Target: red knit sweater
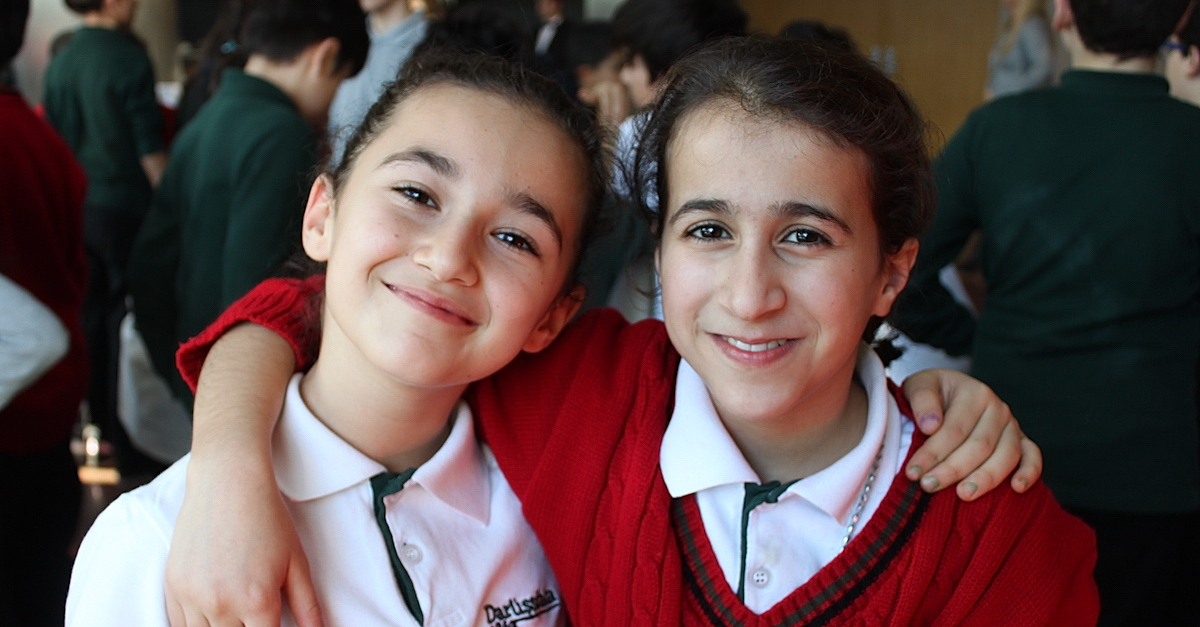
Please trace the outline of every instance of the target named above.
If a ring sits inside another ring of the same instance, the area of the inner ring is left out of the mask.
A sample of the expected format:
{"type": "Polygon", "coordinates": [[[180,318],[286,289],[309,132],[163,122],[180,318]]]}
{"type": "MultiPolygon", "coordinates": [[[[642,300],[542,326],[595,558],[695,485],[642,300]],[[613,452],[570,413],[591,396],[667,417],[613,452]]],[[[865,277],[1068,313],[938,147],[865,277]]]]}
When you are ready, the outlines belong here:
{"type": "MultiPolygon", "coordinates": [[[[1003,487],[972,503],[962,503],[949,491],[930,496],[902,477],[897,477],[880,508],[841,555],[774,608],[760,616],[742,606],[723,578],[692,499],[671,500],[658,468],[659,448],[670,412],[679,358],[657,320],[628,325],[616,312],[602,311],[583,316],[541,355],[522,355],[500,373],[473,386],[469,394],[481,432],[517,495],[553,566],[574,623],[584,625],[1094,625],[1099,605],[1091,574],[1095,559],[1094,536],[1084,524],[1063,512],[1042,484],[1023,497],[1003,487]]],[[[259,287],[179,353],[185,379],[193,382],[208,344],[234,321],[252,319],[281,332],[298,346],[309,343],[310,329],[291,310],[317,287],[274,281],[259,287]]]]}
{"type": "Polygon", "coordinates": [[[0,452],[22,454],[40,452],[66,442],[78,417],[80,403],[86,390],[88,363],[79,315],[86,288],[87,273],[82,237],[83,203],[87,185],[86,176],[67,145],[50,126],[36,116],[19,93],[0,87],[0,220],[0,271],[52,309],[69,332],[69,352],[37,381],[19,394],[0,413],[0,452]]]}

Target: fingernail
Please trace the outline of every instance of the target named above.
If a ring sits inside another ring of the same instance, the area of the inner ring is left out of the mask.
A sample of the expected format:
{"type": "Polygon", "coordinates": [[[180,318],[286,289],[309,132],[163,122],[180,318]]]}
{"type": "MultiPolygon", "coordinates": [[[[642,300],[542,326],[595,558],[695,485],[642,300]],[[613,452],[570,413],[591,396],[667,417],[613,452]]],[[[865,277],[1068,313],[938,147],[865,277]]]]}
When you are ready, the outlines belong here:
{"type": "Polygon", "coordinates": [[[1021,492],[1027,489],[1029,485],[1028,479],[1022,477],[1017,479],[1017,483],[1019,484],[1021,492]]]}
{"type": "Polygon", "coordinates": [[[937,478],[933,476],[926,476],[921,479],[920,483],[923,489],[931,492],[937,490],[940,484],[937,478]]]}
{"type": "Polygon", "coordinates": [[[906,472],[907,476],[910,480],[915,480],[919,478],[923,472],[920,466],[916,465],[912,465],[907,468],[906,472]]]}
{"type": "Polygon", "coordinates": [[[934,414],[925,414],[919,418],[919,426],[922,431],[926,431],[935,427],[936,427],[939,421],[938,417],[934,414]]]}
{"type": "Polygon", "coordinates": [[[970,498],[974,497],[978,490],[977,484],[970,482],[962,484],[962,490],[964,498],[970,498]]]}

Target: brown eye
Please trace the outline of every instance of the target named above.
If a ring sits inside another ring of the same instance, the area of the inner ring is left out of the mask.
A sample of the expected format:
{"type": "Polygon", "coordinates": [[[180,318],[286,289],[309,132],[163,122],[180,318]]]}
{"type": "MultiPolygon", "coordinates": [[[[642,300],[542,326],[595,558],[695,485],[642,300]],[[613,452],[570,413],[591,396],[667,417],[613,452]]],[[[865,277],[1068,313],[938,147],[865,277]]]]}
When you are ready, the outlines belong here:
{"type": "Polygon", "coordinates": [[[801,244],[826,244],[831,241],[824,235],[818,231],[808,228],[798,228],[791,231],[785,236],[784,241],[801,244]]]}
{"type": "Polygon", "coordinates": [[[501,231],[494,234],[493,237],[500,241],[505,245],[523,251],[528,252],[536,256],[540,256],[537,250],[527,238],[514,232],[501,231]]]}
{"type": "Polygon", "coordinates": [[[719,224],[709,223],[705,223],[696,226],[690,229],[686,232],[686,236],[705,240],[718,239],[725,239],[730,237],[729,231],[719,224]]]}
{"type": "Polygon", "coordinates": [[[401,186],[393,189],[411,202],[431,207],[436,207],[436,204],[428,193],[416,187],[408,186],[401,186]]]}

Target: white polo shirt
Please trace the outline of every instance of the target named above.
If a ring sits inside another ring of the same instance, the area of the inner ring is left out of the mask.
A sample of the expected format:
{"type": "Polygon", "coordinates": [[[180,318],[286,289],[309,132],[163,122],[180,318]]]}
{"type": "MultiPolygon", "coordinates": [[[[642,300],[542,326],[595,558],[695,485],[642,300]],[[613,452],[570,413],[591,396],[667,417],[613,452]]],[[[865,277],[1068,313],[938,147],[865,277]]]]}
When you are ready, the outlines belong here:
{"type": "MultiPolygon", "coordinates": [[[[470,408],[459,402],[451,432],[440,450],[415,472],[400,491],[384,498],[386,517],[402,567],[410,577],[427,627],[520,625],[524,627],[565,624],[560,591],[539,544],[522,516],[520,505],[488,449],[476,442],[470,408]]],[[[309,411],[299,395],[299,374],[290,383],[281,419],[272,440],[276,476],[308,558],[326,625],[335,626],[418,625],[402,598],[375,512],[370,478],[387,470],[339,438],[309,411]]],[[[183,498],[188,455],[147,485],[120,497],[102,513],[85,538],[76,559],[67,604],[67,625],[168,625],[163,593],[163,575],[173,526],[183,498]]],[[[289,613],[283,624],[295,624],[289,613]]]]}
{"type": "Polygon", "coordinates": [[[840,553],[847,527],[878,452],[882,451],[880,465],[855,533],[861,530],[882,501],[912,442],[913,422],[904,420],[888,390],[882,363],[872,349],[864,344],[859,351],[856,375],[868,394],[868,421],[862,439],[850,452],[822,471],[792,483],[774,503],[763,503],[751,511],[747,521],[745,573],[741,571],[743,506],[746,494],[745,484],[761,482],[719,419],[702,379],[685,360],[680,365],[676,383],[675,407],[660,449],[660,462],[665,483],[674,499],[695,493],[705,530],[727,581],[735,592],[744,575],[744,604],[757,614],[765,612],[805,582],[840,553]]]}

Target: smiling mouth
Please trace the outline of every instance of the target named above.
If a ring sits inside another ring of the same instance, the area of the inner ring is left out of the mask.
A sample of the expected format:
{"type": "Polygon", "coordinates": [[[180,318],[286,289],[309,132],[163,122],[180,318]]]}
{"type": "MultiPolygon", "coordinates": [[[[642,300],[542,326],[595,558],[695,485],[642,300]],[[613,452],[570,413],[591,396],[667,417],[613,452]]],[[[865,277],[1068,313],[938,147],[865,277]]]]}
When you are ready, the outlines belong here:
{"type": "Polygon", "coordinates": [[[726,343],[740,350],[753,353],[762,352],[778,348],[786,344],[788,340],[781,339],[768,341],[769,342],[755,344],[743,342],[731,337],[725,336],[721,336],[726,343]]]}
{"type": "Polygon", "coordinates": [[[385,282],[385,287],[418,309],[436,318],[449,323],[473,327],[479,325],[472,319],[460,308],[448,300],[429,293],[402,288],[385,282]]]}

